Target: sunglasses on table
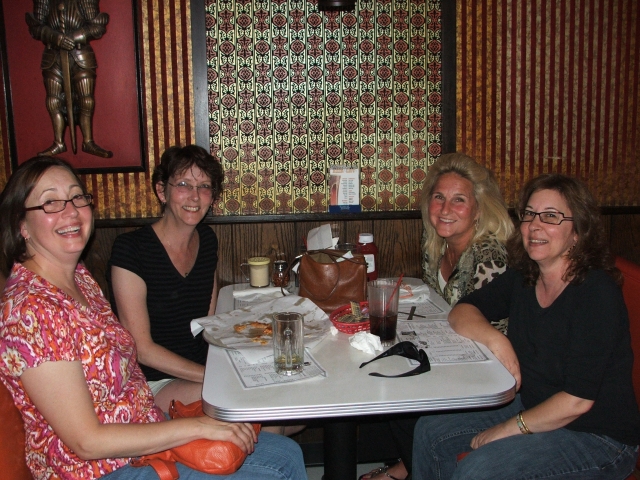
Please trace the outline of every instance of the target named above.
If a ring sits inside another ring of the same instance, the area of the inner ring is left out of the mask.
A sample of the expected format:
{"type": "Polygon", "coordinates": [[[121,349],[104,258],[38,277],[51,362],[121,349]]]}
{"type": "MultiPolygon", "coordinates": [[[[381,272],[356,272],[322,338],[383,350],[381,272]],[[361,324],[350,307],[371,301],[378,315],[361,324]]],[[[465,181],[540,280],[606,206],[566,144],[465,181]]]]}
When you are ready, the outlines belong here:
{"type": "Polygon", "coordinates": [[[368,373],[371,376],[393,378],[405,377],[417,375],[430,371],[430,363],[427,355],[423,349],[418,349],[411,341],[402,341],[393,346],[373,359],[369,361],[362,363],[359,368],[361,368],[370,363],[379,359],[395,355],[402,356],[409,359],[417,361],[420,363],[415,369],[398,375],[386,375],[375,372],[368,373]]]}
{"type": "Polygon", "coordinates": [[[548,224],[557,225],[561,224],[564,221],[573,221],[573,217],[567,217],[561,212],[550,211],[536,212],[530,210],[521,210],[518,214],[520,221],[524,223],[532,222],[536,216],[539,216],[541,222],[548,224]]]}

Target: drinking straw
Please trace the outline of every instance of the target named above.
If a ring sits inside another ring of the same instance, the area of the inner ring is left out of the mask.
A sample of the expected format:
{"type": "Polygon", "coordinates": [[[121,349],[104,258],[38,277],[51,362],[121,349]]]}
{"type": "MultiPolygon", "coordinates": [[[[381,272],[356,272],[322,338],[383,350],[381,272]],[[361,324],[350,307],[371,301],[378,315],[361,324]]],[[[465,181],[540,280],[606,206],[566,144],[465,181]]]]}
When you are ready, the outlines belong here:
{"type": "Polygon", "coordinates": [[[389,298],[389,301],[386,306],[384,311],[383,316],[386,316],[391,302],[391,300],[396,293],[398,291],[401,284],[402,278],[403,280],[404,273],[402,273],[399,277],[397,282],[389,298]]]}

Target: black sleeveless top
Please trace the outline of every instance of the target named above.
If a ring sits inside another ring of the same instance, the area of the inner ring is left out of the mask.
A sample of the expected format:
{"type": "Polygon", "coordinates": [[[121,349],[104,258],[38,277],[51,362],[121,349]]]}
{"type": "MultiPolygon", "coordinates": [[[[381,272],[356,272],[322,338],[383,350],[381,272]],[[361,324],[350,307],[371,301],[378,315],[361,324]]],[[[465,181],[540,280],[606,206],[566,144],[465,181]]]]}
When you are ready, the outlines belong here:
{"type": "MultiPolygon", "coordinates": [[[[186,277],[176,270],[160,240],[150,225],[118,236],[114,242],[107,272],[109,287],[112,292],[110,270],[113,265],[130,271],[142,278],[147,287],[147,306],[150,322],[150,333],[154,342],[187,359],[202,365],[206,363],[208,346],[201,334],[194,338],[191,333],[190,320],[208,315],[218,257],[218,243],[217,236],[209,226],[200,224],[196,227],[200,241],[198,254],[193,268],[186,277]]],[[[174,377],[144,365],[140,365],[148,381],[174,377]]],[[[117,306],[111,292],[111,302],[113,310],[117,313],[117,306]]]]}

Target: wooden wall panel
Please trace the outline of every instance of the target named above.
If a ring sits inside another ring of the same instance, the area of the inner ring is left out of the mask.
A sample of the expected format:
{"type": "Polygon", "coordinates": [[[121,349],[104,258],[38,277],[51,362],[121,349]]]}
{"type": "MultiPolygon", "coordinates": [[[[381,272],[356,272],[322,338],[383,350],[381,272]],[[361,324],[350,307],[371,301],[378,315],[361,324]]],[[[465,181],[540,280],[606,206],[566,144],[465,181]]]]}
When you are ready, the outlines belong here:
{"type": "Polygon", "coordinates": [[[640,4],[635,0],[535,0],[523,2],[504,0],[457,0],[457,149],[474,157],[496,172],[508,204],[514,206],[520,186],[528,179],[542,172],[560,172],[581,177],[587,181],[602,206],[640,205],[640,23],[638,19],[640,4]]]}

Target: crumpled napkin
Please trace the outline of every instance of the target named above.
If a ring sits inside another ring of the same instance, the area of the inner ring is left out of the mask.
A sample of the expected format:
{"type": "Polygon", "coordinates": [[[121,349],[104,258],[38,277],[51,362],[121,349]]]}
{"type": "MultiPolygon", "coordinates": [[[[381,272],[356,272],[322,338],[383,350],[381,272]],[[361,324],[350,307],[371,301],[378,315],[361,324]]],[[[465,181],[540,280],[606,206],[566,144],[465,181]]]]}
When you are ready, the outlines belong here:
{"type": "Polygon", "coordinates": [[[241,290],[234,290],[233,293],[234,298],[237,298],[250,303],[257,301],[265,301],[276,298],[281,298],[283,295],[280,287],[270,287],[256,288],[251,287],[241,290]]]}
{"type": "Polygon", "coordinates": [[[429,300],[430,295],[430,291],[429,287],[425,284],[417,285],[410,285],[402,283],[400,289],[399,304],[410,304],[423,303],[429,300]]]}
{"type": "Polygon", "coordinates": [[[373,354],[377,351],[383,350],[380,339],[377,335],[374,335],[369,332],[365,331],[361,331],[348,338],[351,346],[366,353],[373,354]]]}

